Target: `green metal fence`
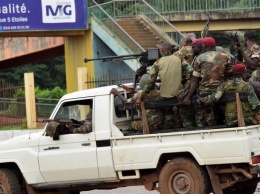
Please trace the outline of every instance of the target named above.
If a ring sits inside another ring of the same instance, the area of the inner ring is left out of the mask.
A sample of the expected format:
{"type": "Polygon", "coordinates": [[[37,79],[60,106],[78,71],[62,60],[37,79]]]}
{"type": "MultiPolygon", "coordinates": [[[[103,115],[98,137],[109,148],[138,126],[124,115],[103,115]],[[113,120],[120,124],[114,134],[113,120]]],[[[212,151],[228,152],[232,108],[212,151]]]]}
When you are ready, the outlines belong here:
{"type": "MultiPolygon", "coordinates": [[[[242,11],[253,10],[260,10],[260,0],[146,0],[146,2],[153,6],[159,13],[174,13],[197,12],[214,12],[225,11],[238,10],[242,11]]],[[[141,1],[135,0],[113,0],[107,3],[103,3],[102,6],[104,9],[108,10],[108,13],[115,17],[129,17],[140,13],[144,5],[141,1]]],[[[89,11],[92,12],[92,4],[90,1],[89,6],[89,11]]]]}
{"type": "MultiPolygon", "coordinates": [[[[163,15],[167,14],[184,13],[195,13],[212,12],[235,11],[249,11],[260,10],[260,0],[146,0],[156,11],[163,15]]],[[[167,23],[161,19],[147,6],[140,0],[112,0],[108,2],[100,5],[109,15],[115,19],[128,17],[132,17],[140,14],[144,14],[147,17],[157,25],[161,27],[163,31],[169,27],[167,23]]],[[[105,14],[100,11],[100,9],[89,0],[89,14],[95,16],[112,30],[112,32],[119,32],[118,27],[113,24],[105,14]]],[[[180,34],[174,30],[173,31],[170,35],[175,41],[179,43],[181,38],[180,34]]],[[[124,36],[123,40],[125,40],[126,44],[130,45],[130,41],[128,37],[124,36]]]]}
{"type": "Polygon", "coordinates": [[[198,12],[215,12],[224,11],[239,10],[243,11],[244,10],[259,10],[260,8],[260,1],[258,0],[146,0],[146,3],[147,2],[153,6],[158,12],[163,13],[177,13],[198,12]]]}
{"type": "MultiPolygon", "coordinates": [[[[100,7],[113,18],[116,19],[122,18],[131,17],[142,14],[149,18],[152,23],[154,21],[153,20],[156,16],[156,25],[158,25],[162,27],[162,33],[165,33],[167,36],[166,32],[165,31],[166,27],[171,28],[167,22],[166,23],[165,19],[159,16],[158,15],[157,11],[152,9],[140,0],[114,0],[107,3],[100,4],[100,7]]],[[[91,5],[88,10],[90,16],[94,16],[96,17],[112,31],[115,35],[121,37],[118,35],[119,31],[118,28],[107,16],[97,5],[89,4],[91,5]]],[[[181,33],[173,29],[173,34],[172,32],[171,36],[178,44],[181,37],[182,39],[181,33]]],[[[132,42],[128,40],[130,38],[126,37],[122,39],[126,41],[124,41],[128,46],[130,45],[130,49],[135,52],[139,49],[136,47],[134,48],[135,45],[131,44],[132,42]]]]}
{"type": "MultiPolygon", "coordinates": [[[[106,3],[100,4],[104,10],[114,18],[118,18],[129,17],[134,16],[140,13],[140,5],[139,0],[113,0],[111,1],[106,3]]],[[[88,7],[89,14],[92,14],[96,16],[101,20],[103,20],[107,18],[105,14],[100,12],[99,8],[95,4],[91,3],[89,9],[88,7]]]]}
{"type": "Polygon", "coordinates": [[[130,53],[138,53],[144,51],[144,49],[123,29],[116,23],[114,19],[119,18],[126,17],[130,17],[136,14],[136,12],[131,9],[135,7],[134,2],[138,2],[136,1],[124,1],[119,4],[119,2],[114,2],[114,1],[109,3],[105,3],[99,6],[96,5],[89,8],[89,14],[95,18],[101,25],[106,26],[107,29],[112,32],[114,37],[116,37],[122,41],[128,49],[130,53]]]}

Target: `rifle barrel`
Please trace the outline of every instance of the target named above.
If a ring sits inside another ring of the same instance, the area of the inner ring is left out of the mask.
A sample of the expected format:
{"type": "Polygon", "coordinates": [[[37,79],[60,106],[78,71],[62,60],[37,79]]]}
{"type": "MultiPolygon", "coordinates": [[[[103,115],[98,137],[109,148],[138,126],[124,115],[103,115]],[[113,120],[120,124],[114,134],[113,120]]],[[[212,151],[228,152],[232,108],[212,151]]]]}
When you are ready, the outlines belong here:
{"type": "Polygon", "coordinates": [[[134,54],[125,55],[115,56],[111,56],[103,57],[88,59],[90,58],[85,58],[84,61],[86,63],[90,61],[98,60],[102,60],[103,62],[112,61],[116,59],[120,59],[125,60],[132,59],[146,55],[145,54],[143,51],[142,53],[134,54]]]}

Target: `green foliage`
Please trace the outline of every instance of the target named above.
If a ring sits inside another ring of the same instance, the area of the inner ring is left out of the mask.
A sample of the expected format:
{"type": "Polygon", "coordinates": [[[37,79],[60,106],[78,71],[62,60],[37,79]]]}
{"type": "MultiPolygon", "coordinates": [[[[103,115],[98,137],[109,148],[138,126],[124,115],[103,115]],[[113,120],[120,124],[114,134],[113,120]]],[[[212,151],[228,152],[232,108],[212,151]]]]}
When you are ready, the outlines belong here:
{"type": "Polygon", "coordinates": [[[39,87],[36,87],[35,90],[35,94],[36,98],[40,98],[55,99],[60,99],[65,93],[66,95],[66,90],[62,89],[58,86],[57,85],[54,89],[50,90],[48,89],[40,90],[39,87]]]}
{"type": "Polygon", "coordinates": [[[35,86],[36,86],[42,89],[49,89],[53,88],[57,86],[64,89],[66,88],[66,83],[65,66],[64,57],[59,57],[54,59],[38,63],[35,63],[22,66],[14,68],[1,71],[0,70],[0,75],[1,79],[13,85],[18,85],[23,82],[24,78],[24,73],[31,72],[35,73],[34,74],[35,86]]]}
{"type": "MultiPolygon", "coordinates": [[[[57,86],[51,90],[47,89],[42,90],[38,87],[35,88],[36,106],[37,116],[41,116],[46,117],[48,118],[56,105],[58,101],[62,96],[66,94],[66,90],[60,88],[60,87],[57,86]]],[[[18,116],[24,116],[25,114],[25,103],[24,105],[25,92],[24,90],[19,88],[20,89],[17,89],[13,96],[13,99],[8,103],[8,107],[5,111],[6,116],[7,115],[18,116]]]]}
{"type": "MultiPolygon", "coordinates": [[[[57,86],[51,90],[47,89],[44,89],[42,90],[38,87],[35,88],[35,97],[38,98],[55,99],[59,99],[64,95],[66,94],[66,90],[64,89],[62,89],[58,86],[57,86]]],[[[14,99],[24,98],[25,96],[25,91],[23,89],[19,88],[20,89],[17,89],[13,96],[14,99]]]]}
{"type": "Polygon", "coordinates": [[[16,90],[13,96],[13,98],[17,99],[20,98],[24,98],[25,96],[25,91],[22,89],[20,88],[16,90]]]}
{"type": "Polygon", "coordinates": [[[66,90],[59,88],[61,87],[56,86],[54,89],[50,90],[49,89],[41,90],[40,90],[37,86],[35,90],[35,94],[37,101],[36,109],[37,113],[37,116],[46,117],[48,118],[52,112],[58,101],[62,96],[66,94],[66,90]],[[55,99],[57,100],[54,100],[55,99]]]}

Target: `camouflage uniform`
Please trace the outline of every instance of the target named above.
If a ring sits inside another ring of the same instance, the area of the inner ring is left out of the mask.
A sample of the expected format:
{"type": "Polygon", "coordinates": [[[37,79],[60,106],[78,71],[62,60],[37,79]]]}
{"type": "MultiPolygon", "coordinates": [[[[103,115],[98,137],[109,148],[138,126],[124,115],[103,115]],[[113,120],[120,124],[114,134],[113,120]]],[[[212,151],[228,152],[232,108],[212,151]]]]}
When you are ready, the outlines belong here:
{"type": "Polygon", "coordinates": [[[182,69],[182,84],[185,86],[190,83],[189,82],[192,76],[193,68],[191,65],[193,60],[193,57],[192,46],[188,45],[190,46],[184,46],[178,51],[173,54],[181,59],[182,69]]]}
{"type": "MultiPolygon", "coordinates": [[[[178,56],[181,60],[182,66],[182,83],[184,88],[188,86],[190,83],[191,78],[192,76],[193,68],[191,65],[193,58],[192,46],[190,45],[186,46],[184,46],[178,51],[173,54],[174,55],[178,56]]],[[[183,127],[188,128],[194,127],[193,116],[194,116],[193,107],[191,106],[184,106],[179,108],[178,109],[178,113],[182,122],[183,127]]]]}
{"type": "Polygon", "coordinates": [[[87,115],[87,116],[83,124],[79,127],[73,129],[72,133],[88,133],[92,132],[92,111],[90,111],[87,115]]]}
{"type": "Polygon", "coordinates": [[[249,80],[250,81],[260,81],[260,70],[258,67],[257,70],[254,71],[251,76],[249,80]]]}
{"type": "MultiPolygon", "coordinates": [[[[161,110],[159,109],[146,109],[146,113],[148,125],[150,130],[158,130],[162,129],[163,121],[163,114],[161,110]]],[[[159,99],[159,92],[157,89],[153,89],[155,90],[151,90],[145,97],[145,100],[154,100],[159,99]]],[[[129,129],[132,130],[141,130],[143,129],[143,125],[141,120],[137,120],[139,121],[134,121],[130,124],[129,129]]],[[[127,102],[135,102],[139,97],[141,93],[142,92],[138,92],[132,97],[127,100],[127,102]]]]}
{"type": "MultiPolygon", "coordinates": [[[[201,78],[199,85],[198,91],[198,95],[202,96],[206,96],[214,93],[216,89],[224,79],[224,73],[231,65],[231,61],[230,57],[223,53],[218,51],[207,51],[196,58],[194,69],[193,76],[201,78]]],[[[216,125],[216,118],[214,114],[213,108],[214,108],[212,103],[202,103],[200,104],[195,104],[196,116],[195,114],[196,119],[196,123],[198,127],[202,127],[208,125],[216,125]]]]}
{"type": "Polygon", "coordinates": [[[180,50],[175,52],[176,53],[172,54],[180,58],[182,62],[182,65],[187,64],[185,65],[189,65],[191,64],[193,59],[192,46],[183,46],[180,50]]]}
{"type": "MultiPolygon", "coordinates": [[[[251,58],[252,59],[257,57],[258,58],[259,58],[260,52],[260,46],[256,44],[254,44],[251,49],[247,49],[245,52],[245,54],[251,58]]],[[[248,80],[251,76],[254,70],[255,72],[256,68],[250,68],[247,64],[245,60],[243,60],[243,63],[246,65],[247,69],[246,73],[246,77],[248,80]]]]}
{"type": "MultiPolygon", "coordinates": [[[[228,80],[220,85],[213,94],[209,95],[202,100],[203,102],[210,103],[218,101],[224,93],[226,91],[240,92],[241,91],[245,92],[247,97],[247,101],[242,101],[242,108],[245,121],[246,124],[252,124],[253,116],[253,111],[251,110],[259,109],[260,105],[260,102],[257,97],[251,84],[250,84],[246,82],[241,78],[235,78],[232,80],[228,80]]],[[[226,124],[230,126],[235,126],[238,124],[237,115],[237,107],[236,102],[227,102],[225,106],[225,116],[226,124]]]]}
{"type": "MultiPolygon", "coordinates": [[[[183,89],[182,82],[181,84],[182,79],[181,68],[181,62],[180,58],[179,58],[174,55],[170,55],[168,56],[164,56],[157,60],[152,67],[150,71],[150,77],[147,82],[141,94],[143,98],[150,90],[154,88],[155,82],[157,78],[158,75],[161,81],[160,92],[160,96],[162,99],[176,97],[182,93],[183,89]]],[[[182,127],[178,124],[180,123],[180,118],[178,114],[178,110],[174,110],[177,108],[169,107],[165,107],[167,108],[162,108],[162,110],[164,114],[164,128],[182,127]]]]}

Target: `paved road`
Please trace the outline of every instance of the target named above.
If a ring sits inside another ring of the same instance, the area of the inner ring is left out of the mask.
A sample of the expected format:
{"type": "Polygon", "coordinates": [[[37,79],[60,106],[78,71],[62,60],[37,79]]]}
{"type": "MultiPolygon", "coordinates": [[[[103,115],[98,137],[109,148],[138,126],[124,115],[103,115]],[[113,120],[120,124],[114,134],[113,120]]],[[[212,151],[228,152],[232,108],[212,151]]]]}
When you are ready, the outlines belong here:
{"type": "MultiPolygon", "coordinates": [[[[81,192],[81,194],[159,194],[159,192],[155,191],[150,191],[152,192],[147,191],[143,186],[135,186],[133,187],[127,187],[121,188],[110,190],[96,190],[85,192],[81,192]]],[[[260,184],[258,184],[257,192],[253,193],[256,194],[260,194],[260,184]]]]}
{"type": "Polygon", "coordinates": [[[146,190],[143,186],[132,186],[130,187],[125,187],[116,189],[108,190],[96,190],[84,192],[81,192],[81,194],[159,194],[159,192],[155,191],[151,191],[151,192],[146,190]]]}

